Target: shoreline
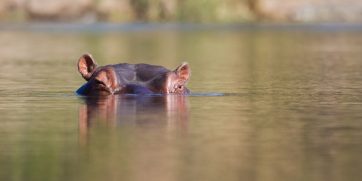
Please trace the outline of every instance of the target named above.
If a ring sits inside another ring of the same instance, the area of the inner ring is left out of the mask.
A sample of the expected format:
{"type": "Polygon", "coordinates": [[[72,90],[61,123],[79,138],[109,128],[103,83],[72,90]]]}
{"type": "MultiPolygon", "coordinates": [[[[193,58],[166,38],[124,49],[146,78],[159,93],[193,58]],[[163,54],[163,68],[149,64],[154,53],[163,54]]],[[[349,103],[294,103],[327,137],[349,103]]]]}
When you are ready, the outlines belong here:
{"type": "Polygon", "coordinates": [[[211,31],[215,30],[228,31],[238,31],[242,30],[247,31],[267,30],[274,31],[362,31],[362,24],[354,23],[141,23],[89,23],[76,23],[44,22],[30,22],[25,23],[0,23],[0,31],[12,31],[57,32],[118,32],[141,31],[211,31]]]}

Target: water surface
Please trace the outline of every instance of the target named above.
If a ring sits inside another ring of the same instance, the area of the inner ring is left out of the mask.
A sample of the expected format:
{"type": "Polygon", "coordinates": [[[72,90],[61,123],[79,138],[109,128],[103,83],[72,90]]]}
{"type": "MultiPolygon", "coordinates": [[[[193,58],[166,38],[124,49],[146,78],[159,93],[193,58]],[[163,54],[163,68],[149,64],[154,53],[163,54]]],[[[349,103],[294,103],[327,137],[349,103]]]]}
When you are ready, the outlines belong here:
{"type": "Polygon", "coordinates": [[[244,28],[237,27],[215,28],[175,28],[115,29],[107,31],[99,24],[101,31],[73,30],[71,26],[60,31],[44,28],[27,29],[23,27],[1,28],[0,39],[0,180],[166,180],[337,180],[360,180],[362,167],[362,32],[358,29],[311,28],[268,28],[264,27],[244,28]],[[195,93],[190,96],[114,96],[99,98],[88,98],[76,96],[73,92],[85,82],[77,72],[76,61],[83,52],[91,52],[100,65],[122,62],[159,64],[171,69],[184,61],[188,61],[192,69],[192,76],[188,87],[195,93]]]}

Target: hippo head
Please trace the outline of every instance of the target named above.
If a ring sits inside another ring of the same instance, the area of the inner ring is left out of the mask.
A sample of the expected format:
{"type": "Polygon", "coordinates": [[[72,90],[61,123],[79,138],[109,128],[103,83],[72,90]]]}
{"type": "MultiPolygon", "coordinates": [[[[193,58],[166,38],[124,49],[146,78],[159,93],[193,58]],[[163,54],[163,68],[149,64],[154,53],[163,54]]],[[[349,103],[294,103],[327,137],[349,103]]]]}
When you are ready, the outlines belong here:
{"type": "Polygon", "coordinates": [[[79,58],[78,65],[78,70],[82,76],[87,82],[82,87],[77,90],[77,93],[83,95],[98,95],[121,94],[186,94],[190,92],[185,86],[191,75],[191,71],[189,66],[187,63],[183,63],[174,70],[172,71],[160,66],[145,64],[126,64],[126,63],[102,66],[98,66],[93,58],[90,54],[85,54],[79,58]]]}

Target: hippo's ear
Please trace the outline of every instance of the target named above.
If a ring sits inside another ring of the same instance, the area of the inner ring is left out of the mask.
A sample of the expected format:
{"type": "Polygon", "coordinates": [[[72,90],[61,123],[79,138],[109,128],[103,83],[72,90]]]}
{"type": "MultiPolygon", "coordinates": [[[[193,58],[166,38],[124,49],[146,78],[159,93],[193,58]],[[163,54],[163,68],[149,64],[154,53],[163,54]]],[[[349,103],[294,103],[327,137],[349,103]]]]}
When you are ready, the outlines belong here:
{"type": "Polygon", "coordinates": [[[97,67],[97,65],[91,54],[87,54],[89,53],[83,55],[79,58],[78,65],[78,70],[85,80],[89,80],[89,78],[90,78],[97,67]]]}
{"type": "Polygon", "coordinates": [[[189,64],[185,62],[183,63],[174,70],[174,71],[178,77],[178,78],[183,80],[186,81],[190,78],[191,74],[191,70],[189,65],[187,65],[189,64]]]}

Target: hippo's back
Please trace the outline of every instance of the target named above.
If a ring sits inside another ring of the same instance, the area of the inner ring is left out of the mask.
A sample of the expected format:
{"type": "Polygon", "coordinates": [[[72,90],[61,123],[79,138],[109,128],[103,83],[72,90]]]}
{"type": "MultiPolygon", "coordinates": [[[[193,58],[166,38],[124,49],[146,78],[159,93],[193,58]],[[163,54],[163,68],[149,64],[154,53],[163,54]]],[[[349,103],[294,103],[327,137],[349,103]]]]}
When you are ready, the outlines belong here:
{"type": "Polygon", "coordinates": [[[135,83],[140,82],[140,83],[149,81],[150,80],[157,76],[162,75],[170,71],[170,70],[167,69],[161,66],[145,64],[132,64],[123,63],[114,65],[113,66],[117,76],[121,82],[126,83],[132,82],[135,83]]]}

